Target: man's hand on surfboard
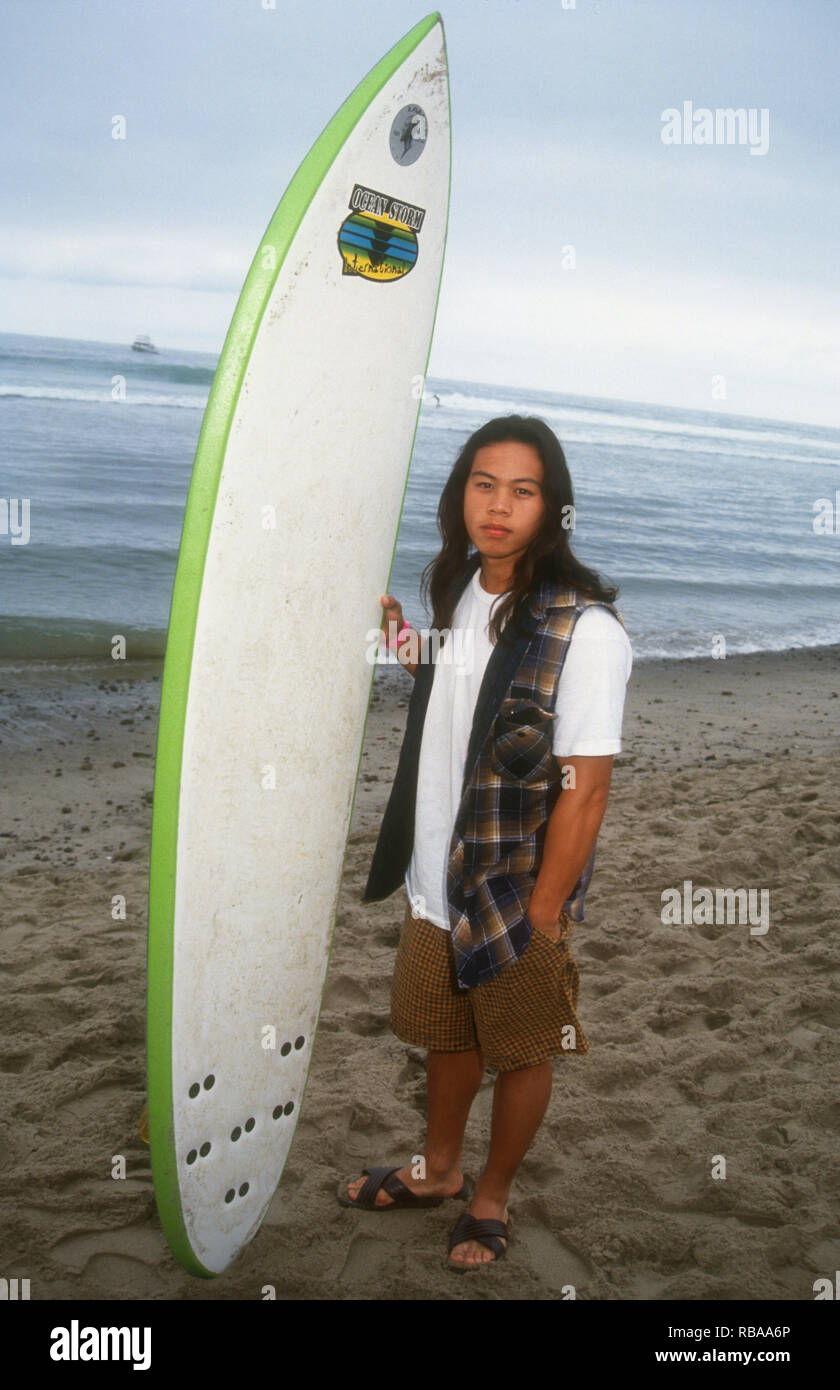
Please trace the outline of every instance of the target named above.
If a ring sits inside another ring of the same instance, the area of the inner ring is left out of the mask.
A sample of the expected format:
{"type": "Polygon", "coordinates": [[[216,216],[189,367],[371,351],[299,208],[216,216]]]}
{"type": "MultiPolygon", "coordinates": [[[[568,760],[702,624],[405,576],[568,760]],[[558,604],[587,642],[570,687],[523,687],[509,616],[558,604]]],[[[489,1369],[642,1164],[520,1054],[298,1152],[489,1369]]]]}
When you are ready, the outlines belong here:
{"type": "Polygon", "coordinates": [[[409,627],[404,618],[401,604],[394,596],[388,594],[379,596],[383,611],[382,625],[387,647],[396,650],[398,660],[413,677],[416,673],[418,662],[407,660],[409,655],[419,655],[419,651],[415,651],[418,645],[418,635],[409,627]]]}

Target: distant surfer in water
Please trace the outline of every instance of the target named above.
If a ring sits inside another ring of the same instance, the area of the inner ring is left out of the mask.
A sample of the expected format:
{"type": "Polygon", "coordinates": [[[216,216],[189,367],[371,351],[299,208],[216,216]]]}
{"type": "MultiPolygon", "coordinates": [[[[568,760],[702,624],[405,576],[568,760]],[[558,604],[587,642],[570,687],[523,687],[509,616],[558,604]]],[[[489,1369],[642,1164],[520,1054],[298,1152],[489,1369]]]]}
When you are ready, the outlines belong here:
{"type": "Polygon", "coordinates": [[[374,854],[363,900],[380,901],[404,885],[408,900],[392,985],[391,1026],[398,1038],[427,1050],[427,1130],[422,1161],[364,1169],[366,1177],[339,1185],[341,1203],[372,1211],[438,1205],[449,1197],[469,1201],[450,1237],[447,1267],[464,1273],[505,1257],[509,1233],[508,1199],[513,1179],[542,1122],[552,1088],[552,1059],[584,1055],[590,1047],[577,1013],[579,975],[568,945],[591,877],[596,839],[607,803],[614,754],[619,753],[625,688],[632,662],[630,644],[612,602],[618,594],[574,556],[568,542],[574,518],[572,485],[560,442],[542,420],[510,416],[490,421],[468,439],[444,488],[437,513],[443,548],[423,573],[423,590],[432,602],[433,628],[424,639],[404,623],[401,605],[391,594],[382,597],[386,635],[415,681],[398,768],[374,854]],[[497,1073],[487,1162],[472,1192],[461,1170],[462,1143],[470,1109],[487,1067],[497,1073]]]}

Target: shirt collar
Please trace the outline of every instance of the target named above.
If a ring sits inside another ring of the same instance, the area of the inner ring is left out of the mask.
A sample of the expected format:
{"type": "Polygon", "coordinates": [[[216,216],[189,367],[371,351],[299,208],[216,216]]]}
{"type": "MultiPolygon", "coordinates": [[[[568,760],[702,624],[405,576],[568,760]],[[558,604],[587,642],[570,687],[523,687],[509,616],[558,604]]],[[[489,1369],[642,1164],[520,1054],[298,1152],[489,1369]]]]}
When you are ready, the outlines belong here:
{"type": "MultiPolygon", "coordinates": [[[[531,592],[526,605],[534,617],[539,621],[544,619],[548,611],[576,605],[578,596],[575,590],[550,581],[543,581],[531,592]]],[[[480,566],[480,557],[477,552],[470,556],[461,575],[453,588],[457,599],[464,590],[480,566]]]]}

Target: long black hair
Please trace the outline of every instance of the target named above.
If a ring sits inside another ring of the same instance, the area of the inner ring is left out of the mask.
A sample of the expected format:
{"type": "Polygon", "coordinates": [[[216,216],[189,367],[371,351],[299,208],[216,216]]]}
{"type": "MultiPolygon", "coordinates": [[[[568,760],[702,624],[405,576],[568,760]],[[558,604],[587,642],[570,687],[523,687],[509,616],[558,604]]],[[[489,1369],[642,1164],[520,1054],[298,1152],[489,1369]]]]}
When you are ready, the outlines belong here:
{"type": "Polygon", "coordinates": [[[453,586],[468,564],[472,547],[464,521],[464,493],[477,451],[486,445],[514,441],[533,446],[539,455],[543,468],[542,494],[546,512],[539,532],[515,564],[511,591],[495,610],[490,625],[491,641],[505,640],[501,631],[510,616],[519,612],[521,603],[540,582],[549,581],[605,602],[613,602],[619,592],[579,561],[570,548],[568,518],[574,504],[572,482],[560,442],[549,426],[540,418],[511,415],[490,420],[471,435],[461,450],[443,490],[438,506],[437,521],[443,545],[438,555],[424,569],[421,579],[422,600],[431,599],[434,628],[440,631],[450,627],[457,601],[453,586]]]}

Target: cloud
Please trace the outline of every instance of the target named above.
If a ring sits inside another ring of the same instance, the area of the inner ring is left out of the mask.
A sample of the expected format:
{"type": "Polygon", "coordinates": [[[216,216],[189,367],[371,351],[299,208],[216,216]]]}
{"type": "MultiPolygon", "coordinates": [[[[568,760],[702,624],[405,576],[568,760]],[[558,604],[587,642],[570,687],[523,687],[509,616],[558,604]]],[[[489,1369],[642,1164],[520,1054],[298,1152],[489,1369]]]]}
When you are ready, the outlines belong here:
{"type": "Polygon", "coordinates": [[[32,229],[13,229],[0,232],[0,275],[8,279],[25,279],[93,285],[164,287],[215,292],[236,292],[240,289],[256,247],[230,241],[210,239],[204,231],[193,235],[184,229],[154,235],[120,231],[96,233],[81,230],[60,235],[32,229]]]}
{"type": "Polygon", "coordinates": [[[579,264],[577,270],[563,270],[546,260],[519,267],[514,280],[469,263],[468,253],[455,252],[447,262],[432,364],[434,374],[577,394],[678,405],[692,408],[834,424],[838,365],[834,314],[821,292],[779,282],[771,286],[730,277],[628,267],[620,263],[579,264]],[[713,384],[725,378],[726,395],[721,398],[713,384]]]}

